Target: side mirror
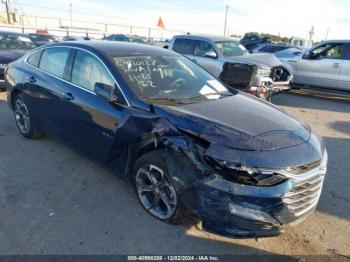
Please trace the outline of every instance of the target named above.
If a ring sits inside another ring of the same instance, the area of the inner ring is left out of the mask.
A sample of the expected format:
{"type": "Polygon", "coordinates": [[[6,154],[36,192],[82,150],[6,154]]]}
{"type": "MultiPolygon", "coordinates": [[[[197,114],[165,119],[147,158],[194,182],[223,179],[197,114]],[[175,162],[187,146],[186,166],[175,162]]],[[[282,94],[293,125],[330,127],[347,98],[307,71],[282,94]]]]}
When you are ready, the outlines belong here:
{"type": "Polygon", "coordinates": [[[302,58],[305,59],[313,59],[313,57],[312,53],[308,52],[307,52],[303,54],[302,58]]]}
{"type": "Polygon", "coordinates": [[[118,101],[118,98],[114,92],[114,87],[110,85],[101,83],[100,82],[96,82],[94,87],[94,91],[96,94],[98,96],[110,102],[114,102],[118,101]]]}
{"type": "Polygon", "coordinates": [[[205,53],[205,57],[216,59],[217,57],[217,53],[216,52],[212,50],[213,51],[209,51],[205,53]]]}

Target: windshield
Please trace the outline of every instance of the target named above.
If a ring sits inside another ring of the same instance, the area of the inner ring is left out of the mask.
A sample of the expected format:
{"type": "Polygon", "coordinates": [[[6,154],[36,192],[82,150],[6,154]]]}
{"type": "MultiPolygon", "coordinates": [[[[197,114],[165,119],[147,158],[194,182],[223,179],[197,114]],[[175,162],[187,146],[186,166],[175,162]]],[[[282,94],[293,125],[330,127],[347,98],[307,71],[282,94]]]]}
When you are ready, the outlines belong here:
{"type": "Polygon", "coordinates": [[[150,100],[154,103],[190,103],[203,100],[218,99],[232,94],[228,89],[213,77],[200,67],[186,58],[179,56],[161,56],[139,55],[131,55],[133,56],[114,57],[115,64],[131,88],[142,98],[146,100],[150,100]]]}
{"type": "Polygon", "coordinates": [[[34,41],[43,42],[55,42],[55,38],[53,36],[49,35],[32,34],[31,34],[29,35],[34,41]]]}
{"type": "Polygon", "coordinates": [[[0,49],[22,49],[20,50],[27,49],[32,49],[36,47],[35,43],[34,42],[30,40],[30,38],[25,36],[13,34],[0,34],[0,49]]]}
{"type": "Polygon", "coordinates": [[[129,38],[130,42],[137,43],[145,44],[149,44],[147,40],[143,38],[139,37],[130,37],[129,35],[129,38]]]}
{"type": "Polygon", "coordinates": [[[218,41],[220,42],[216,42],[217,47],[220,51],[222,53],[223,57],[227,57],[238,56],[247,55],[248,53],[248,52],[244,46],[236,42],[232,41],[218,41]]]}

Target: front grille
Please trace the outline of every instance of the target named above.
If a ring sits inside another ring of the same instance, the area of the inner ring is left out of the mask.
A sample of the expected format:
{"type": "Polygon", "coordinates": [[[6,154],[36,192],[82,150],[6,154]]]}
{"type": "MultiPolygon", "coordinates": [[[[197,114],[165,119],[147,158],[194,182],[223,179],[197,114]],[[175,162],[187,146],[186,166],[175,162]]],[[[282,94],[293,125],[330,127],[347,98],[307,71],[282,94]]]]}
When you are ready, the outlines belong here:
{"type": "Polygon", "coordinates": [[[287,207],[292,214],[297,217],[301,216],[316,206],[320,196],[324,179],[324,173],[319,173],[314,176],[302,182],[296,183],[290,192],[286,193],[284,197],[283,196],[283,201],[286,203],[287,207]]]}
{"type": "Polygon", "coordinates": [[[302,174],[311,170],[319,166],[321,162],[321,160],[320,160],[307,164],[295,167],[288,168],[287,172],[294,174],[302,174]]]}

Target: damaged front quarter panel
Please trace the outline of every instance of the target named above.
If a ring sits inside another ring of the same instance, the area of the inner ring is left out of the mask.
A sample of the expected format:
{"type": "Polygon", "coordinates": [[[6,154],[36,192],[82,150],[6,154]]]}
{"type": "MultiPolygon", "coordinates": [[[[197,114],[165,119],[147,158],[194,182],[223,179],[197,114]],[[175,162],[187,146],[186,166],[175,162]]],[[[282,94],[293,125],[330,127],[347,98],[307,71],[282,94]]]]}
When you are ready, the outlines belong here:
{"type": "MultiPolygon", "coordinates": [[[[199,113],[196,109],[196,105],[187,105],[170,109],[173,114],[178,116],[175,120],[176,126],[168,121],[167,117],[159,119],[152,130],[157,146],[164,146],[175,150],[184,153],[194,166],[201,171],[202,175],[191,181],[181,198],[183,202],[190,210],[201,218],[204,230],[227,236],[256,237],[261,236],[269,236],[279,234],[286,225],[300,221],[315,209],[320,192],[318,189],[307,210],[302,213],[293,213],[286,197],[289,193],[301,186],[291,179],[277,172],[259,172],[263,169],[279,170],[302,165],[319,161],[324,153],[324,146],[309,130],[300,125],[296,126],[294,133],[283,131],[270,133],[269,129],[274,123],[258,126],[262,130],[266,131],[264,136],[251,136],[251,132],[242,132],[244,127],[248,131],[248,124],[237,119],[236,124],[240,124],[240,130],[229,128],[225,125],[220,125],[219,122],[207,121],[213,117],[211,113],[207,113],[205,118],[198,119],[199,113]],[[197,114],[189,115],[187,110],[189,106],[197,114]],[[181,117],[186,113],[186,118],[181,117]]],[[[324,171],[318,170],[311,179],[319,179],[322,184],[324,171]]],[[[169,108],[162,107],[162,111],[169,112],[169,108]]],[[[168,115],[157,108],[161,115],[168,115]]],[[[238,109],[244,107],[236,103],[238,109]]],[[[216,121],[225,115],[220,114],[216,121]]],[[[229,117],[236,118],[236,114],[229,117]]],[[[221,101],[221,106],[226,101],[221,101]]],[[[185,177],[192,174],[184,174],[185,177]]],[[[248,117],[244,120],[248,122],[248,117]]]]}
{"type": "MultiPolygon", "coordinates": [[[[184,130],[179,130],[165,119],[161,118],[156,122],[152,132],[154,135],[154,142],[156,147],[166,147],[185,154],[191,162],[204,175],[200,178],[197,178],[191,185],[187,185],[187,189],[181,197],[182,201],[190,210],[201,218],[204,230],[222,235],[248,237],[265,235],[264,236],[279,234],[282,223],[277,219],[269,211],[278,214],[283,214],[283,207],[281,196],[287,192],[291,186],[288,182],[286,182],[273,189],[267,187],[259,189],[255,187],[247,186],[230,182],[221,175],[217,175],[218,169],[213,165],[208,164],[209,160],[204,159],[208,158],[207,151],[210,146],[206,148],[204,144],[200,145],[200,138],[188,133],[184,130]]],[[[184,174],[190,177],[191,174],[184,174]]]]}
{"type": "Polygon", "coordinates": [[[160,118],[155,124],[152,133],[154,136],[154,143],[156,148],[162,146],[173,149],[177,152],[181,152],[186,155],[191,162],[195,165],[197,169],[204,173],[204,174],[210,172],[210,167],[202,160],[203,156],[204,149],[204,145],[200,145],[199,142],[195,141],[186,131],[177,129],[177,128],[164,118],[160,118]]]}

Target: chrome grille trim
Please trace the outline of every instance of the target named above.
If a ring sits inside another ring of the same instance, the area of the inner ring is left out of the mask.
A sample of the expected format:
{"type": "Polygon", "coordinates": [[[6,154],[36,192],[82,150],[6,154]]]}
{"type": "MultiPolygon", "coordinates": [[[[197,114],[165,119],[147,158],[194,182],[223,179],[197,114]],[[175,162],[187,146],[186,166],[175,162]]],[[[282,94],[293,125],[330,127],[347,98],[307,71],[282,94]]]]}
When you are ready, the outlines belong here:
{"type": "Polygon", "coordinates": [[[291,179],[290,180],[293,186],[282,198],[288,209],[295,217],[299,217],[305,214],[309,211],[316,207],[317,204],[320,197],[326,172],[326,169],[328,158],[327,152],[325,151],[322,161],[319,161],[317,166],[315,166],[315,162],[309,165],[314,167],[305,171],[307,172],[296,174],[292,174],[287,172],[283,174],[291,179]]]}
{"type": "Polygon", "coordinates": [[[324,178],[324,174],[319,173],[314,177],[309,180],[303,181],[300,183],[296,183],[290,192],[286,193],[283,198],[283,200],[289,210],[293,215],[297,217],[301,216],[316,206],[320,197],[322,189],[324,178]]]}
{"type": "Polygon", "coordinates": [[[289,168],[288,171],[289,172],[293,174],[301,174],[309,171],[319,166],[321,162],[322,161],[316,161],[305,165],[289,168]]]}

